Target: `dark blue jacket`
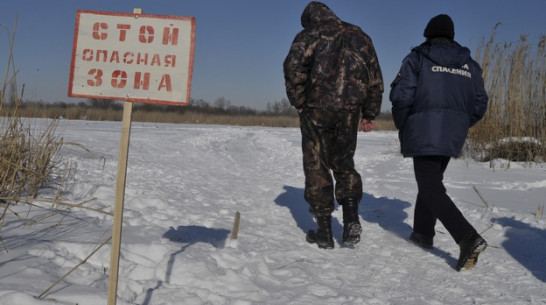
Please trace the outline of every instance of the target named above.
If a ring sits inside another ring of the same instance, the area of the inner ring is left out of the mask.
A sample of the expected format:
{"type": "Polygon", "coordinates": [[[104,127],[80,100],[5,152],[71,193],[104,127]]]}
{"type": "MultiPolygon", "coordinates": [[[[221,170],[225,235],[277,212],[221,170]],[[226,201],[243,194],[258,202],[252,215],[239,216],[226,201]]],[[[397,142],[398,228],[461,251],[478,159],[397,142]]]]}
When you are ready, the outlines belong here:
{"type": "Polygon", "coordinates": [[[435,38],[413,49],[411,53],[404,59],[399,73],[391,85],[390,99],[392,103],[392,115],[400,137],[402,155],[406,157],[425,155],[438,155],[454,157],[459,156],[467,136],[468,129],[480,120],[484,115],[487,107],[488,97],[484,87],[481,68],[478,63],[471,58],[469,49],[460,45],[456,42],[441,38],[435,38]]]}

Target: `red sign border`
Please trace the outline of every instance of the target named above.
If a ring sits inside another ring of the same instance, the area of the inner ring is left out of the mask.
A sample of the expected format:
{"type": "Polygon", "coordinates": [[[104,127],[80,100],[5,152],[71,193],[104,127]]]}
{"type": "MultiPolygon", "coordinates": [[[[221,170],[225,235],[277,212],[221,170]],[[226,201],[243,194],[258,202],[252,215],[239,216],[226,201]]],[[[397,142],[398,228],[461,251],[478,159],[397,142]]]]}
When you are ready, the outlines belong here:
{"type": "Polygon", "coordinates": [[[170,105],[185,106],[189,105],[191,94],[191,87],[193,72],[194,57],[195,37],[195,17],[185,17],[169,15],[141,14],[127,13],[105,12],[86,10],[77,10],[76,15],[76,21],[73,42],[72,58],[71,58],[69,82],[68,95],[70,97],[79,97],[101,99],[108,99],[125,101],[130,102],[136,102],[156,104],[170,105]],[[115,96],[77,94],[72,92],[74,76],[76,50],[78,39],[80,17],[81,13],[111,16],[130,17],[144,17],[165,19],[187,20],[191,21],[191,39],[190,54],[188,70],[188,79],[186,100],[183,102],[175,102],[150,98],[127,98],[115,96]]]}

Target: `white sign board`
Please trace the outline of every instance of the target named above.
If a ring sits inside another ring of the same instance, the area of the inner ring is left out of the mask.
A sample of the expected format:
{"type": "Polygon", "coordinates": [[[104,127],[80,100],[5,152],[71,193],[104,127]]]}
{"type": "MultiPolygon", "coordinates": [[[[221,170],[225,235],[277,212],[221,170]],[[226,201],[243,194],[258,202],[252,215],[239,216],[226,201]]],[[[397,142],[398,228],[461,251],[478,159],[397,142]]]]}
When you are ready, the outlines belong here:
{"type": "Polygon", "coordinates": [[[185,105],[189,104],[193,64],[195,32],[195,17],[185,17],[85,11],[80,9],[77,14],[71,65],[68,96],[105,99],[111,99],[138,102],[177,105],[185,105]]]}

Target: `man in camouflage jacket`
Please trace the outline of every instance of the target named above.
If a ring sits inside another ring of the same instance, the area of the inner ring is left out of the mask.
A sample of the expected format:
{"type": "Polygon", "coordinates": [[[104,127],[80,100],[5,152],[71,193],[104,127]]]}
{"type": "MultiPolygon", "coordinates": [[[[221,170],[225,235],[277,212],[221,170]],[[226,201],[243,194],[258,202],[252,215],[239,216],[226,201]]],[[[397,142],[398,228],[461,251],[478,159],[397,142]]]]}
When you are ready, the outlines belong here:
{"type": "Polygon", "coordinates": [[[371,38],[358,27],[342,21],[324,4],[313,1],[308,4],[302,13],[301,22],[304,29],[295,37],[284,63],[284,73],[287,95],[290,102],[299,112],[302,138],[303,161],[305,177],[305,198],[310,206],[310,211],[316,218],[319,229],[309,231],[306,238],[309,243],[316,243],[321,248],[334,248],[331,229],[331,214],[334,210],[334,196],[342,207],[344,228],[343,239],[344,244],[354,244],[360,241],[361,228],[358,213],[358,206],[362,196],[362,179],[355,169],[353,159],[356,147],[358,131],[372,131],[375,126],[375,117],[379,114],[382,100],[383,86],[382,74],[371,38]],[[332,173],[336,183],[334,188],[332,173]]]}

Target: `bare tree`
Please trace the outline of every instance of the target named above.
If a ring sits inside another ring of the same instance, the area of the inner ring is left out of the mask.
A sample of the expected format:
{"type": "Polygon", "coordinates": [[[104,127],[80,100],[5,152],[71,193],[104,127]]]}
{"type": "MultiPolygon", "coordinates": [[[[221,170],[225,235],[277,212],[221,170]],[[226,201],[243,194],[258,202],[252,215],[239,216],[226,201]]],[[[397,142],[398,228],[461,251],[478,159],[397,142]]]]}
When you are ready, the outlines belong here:
{"type": "Polygon", "coordinates": [[[215,108],[225,111],[226,110],[231,106],[231,101],[226,99],[225,97],[221,97],[217,99],[214,104],[215,108]]]}

